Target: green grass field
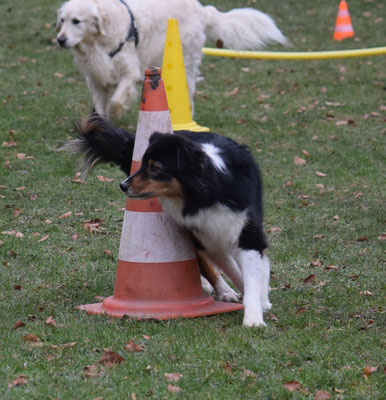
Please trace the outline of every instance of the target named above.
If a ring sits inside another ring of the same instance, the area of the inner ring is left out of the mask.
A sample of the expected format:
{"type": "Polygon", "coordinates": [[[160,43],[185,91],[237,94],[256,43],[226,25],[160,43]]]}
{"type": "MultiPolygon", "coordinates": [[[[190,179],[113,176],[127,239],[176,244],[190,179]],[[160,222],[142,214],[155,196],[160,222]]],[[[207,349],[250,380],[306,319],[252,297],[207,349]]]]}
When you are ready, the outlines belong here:
{"type": "MultiPolygon", "coordinates": [[[[70,182],[77,170],[79,158],[51,150],[73,135],[73,120],[91,110],[90,95],[69,51],[59,49],[54,42],[57,1],[0,0],[0,133],[1,137],[0,296],[0,399],[216,399],[384,399],[385,225],[385,56],[319,61],[268,61],[204,58],[201,70],[204,80],[197,85],[195,121],[249,145],[262,167],[265,191],[265,226],[269,237],[272,268],[271,291],[272,312],[266,315],[266,329],[243,329],[241,312],[188,320],[182,319],[156,323],[88,315],[76,309],[76,305],[96,302],[95,296],[110,296],[113,290],[125,199],[117,184],[125,177],[117,168],[106,165],[95,168],[84,185],[70,182]],[[99,361],[107,350],[120,355],[124,360],[111,366],[99,361]],[[101,231],[91,235],[84,227],[89,220],[99,221],[101,231]],[[144,346],[140,352],[129,352],[125,347],[130,340],[144,346]],[[164,373],[177,373],[175,382],[168,382],[164,373]],[[112,182],[101,182],[96,176],[111,178],[112,182]]],[[[386,5],[378,0],[348,1],[356,38],[335,43],[332,38],[339,1],[310,2],[305,0],[276,2],[262,1],[211,0],[220,10],[251,5],[271,14],[292,44],[288,51],[315,51],[385,46],[386,5]]],[[[119,123],[135,130],[138,108],[133,108],[119,123]]]]}

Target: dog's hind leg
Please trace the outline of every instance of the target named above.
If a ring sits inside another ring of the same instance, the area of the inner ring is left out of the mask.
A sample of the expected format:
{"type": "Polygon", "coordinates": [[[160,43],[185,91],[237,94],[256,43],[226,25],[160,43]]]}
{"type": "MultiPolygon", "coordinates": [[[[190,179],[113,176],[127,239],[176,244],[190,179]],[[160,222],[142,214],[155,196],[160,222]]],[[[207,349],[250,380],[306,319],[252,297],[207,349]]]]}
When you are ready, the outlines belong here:
{"type": "Polygon", "coordinates": [[[243,325],[249,327],[266,326],[263,319],[262,296],[265,291],[266,282],[265,275],[266,266],[260,253],[255,250],[241,250],[237,252],[236,257],[242,271],[244,282],[244,295],[243,299],[244,309],[244,314],[243,325]]]}
{"type": "Polygon", "coordinates": [[[211,286],[215,289],[218,301],[235,302],[240,301],[240,297],[227,283],[216,268],[208,261],[208,259],[198,253],[197,256],[201,274],[208,280],[211,286]]]}

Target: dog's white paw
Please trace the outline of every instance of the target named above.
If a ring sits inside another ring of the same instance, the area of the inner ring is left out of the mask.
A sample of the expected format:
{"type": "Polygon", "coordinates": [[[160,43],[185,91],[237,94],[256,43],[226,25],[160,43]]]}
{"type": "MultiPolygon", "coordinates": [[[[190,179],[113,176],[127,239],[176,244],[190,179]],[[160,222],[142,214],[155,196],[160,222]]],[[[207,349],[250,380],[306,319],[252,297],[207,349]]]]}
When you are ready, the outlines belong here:
{"type": "Polygon", "coordinates": [[[202,288],[205,293],[209,294],[213,293],[214,289],[206,278],[201,275],[200,277],[201,279],[201,284],[202,288]]]}
{"type": "Polygon", "coordinates": [[[244,316],[243,322],[243,326],[248,327],[265,327],[266,325],[264,321],[262,319],[258,318],[251,318],[244,316]]]}
{"type": "Polygon", "coordinates": [[[236,292],[231,288],[228,288],[225,292],[225,290],[221,291],[223,292],[217,293],[217,297],[218,301],[231,302],[239,302],[241,298],[241,295],[236,292]]]}
{"type": "Polygon", "coordinates": [[[272,304],[268,301],[264,302],[262,305],[263,311],[268,311],[272,308],[272,304]]]}

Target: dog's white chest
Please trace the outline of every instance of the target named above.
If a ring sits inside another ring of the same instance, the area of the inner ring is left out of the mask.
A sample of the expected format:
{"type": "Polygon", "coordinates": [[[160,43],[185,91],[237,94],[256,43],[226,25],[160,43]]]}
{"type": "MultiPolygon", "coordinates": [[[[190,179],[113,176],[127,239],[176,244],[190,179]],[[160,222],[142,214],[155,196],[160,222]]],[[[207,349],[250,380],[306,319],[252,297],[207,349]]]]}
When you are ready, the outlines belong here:
{"type": "Polygon", "coordinates": [[[161,201],[164,211],[180,225],[185,227],[191,231],[209,253],[216,254],[232,253],[237,247],[240,234],[246,222],[246,211],[236,212],[221,204],[216,204],[208,208],[200,210],[195,215],[182,216],[182,208],[177,206],[172,200],[162,199],[161,201]]]}

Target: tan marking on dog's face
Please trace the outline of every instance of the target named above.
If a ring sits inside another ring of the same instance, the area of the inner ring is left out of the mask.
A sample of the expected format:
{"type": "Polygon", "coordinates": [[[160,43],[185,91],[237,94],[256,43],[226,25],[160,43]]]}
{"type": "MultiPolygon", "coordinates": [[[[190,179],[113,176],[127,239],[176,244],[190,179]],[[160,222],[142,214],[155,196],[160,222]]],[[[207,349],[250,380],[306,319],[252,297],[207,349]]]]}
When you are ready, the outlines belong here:
{"type": "Polygon", "coordinates": [[[143,198],[162,197],[181,198],[183,195],[183,190],[179,182],[174,178],[166,179],[162,179],[163,172],[161,167],[157,163],[152,160],[149,160],[146,170],[133,177],[130,183],[127,193],[129,197],[139,197],[143,198]]]}

